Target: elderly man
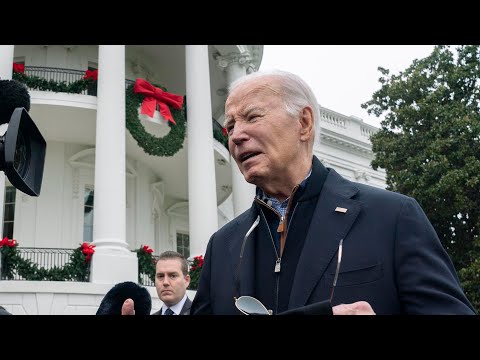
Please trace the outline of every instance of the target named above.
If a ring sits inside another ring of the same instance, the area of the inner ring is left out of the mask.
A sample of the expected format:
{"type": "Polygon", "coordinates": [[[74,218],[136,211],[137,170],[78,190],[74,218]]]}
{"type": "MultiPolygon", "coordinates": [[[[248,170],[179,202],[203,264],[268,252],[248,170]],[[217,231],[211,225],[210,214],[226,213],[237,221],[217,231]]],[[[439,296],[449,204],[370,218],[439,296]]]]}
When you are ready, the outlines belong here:
{"type": "Polygon", "coordinates": [[[229,149],[246,181],[257,186],[257,192],[251,208],[213,234],[208,244],[198,290],[190,314],[241,314],[235,305],[235,298],[246,295],[257,298],[271,313],[275,314],[321,302],[330,301],[332,314],[474,314],[473,308],[462,291],[453,266],[428,219],[417,202],[410,197],[346,180],[332,169],[325,168],[313,154],[315,123],[319,121],[318,103],[310,87],[296,75],[285,72],[275,71],[267,73],[251,73],[232,84],[225,108],[225,124],[229,138],[229,149]]]}

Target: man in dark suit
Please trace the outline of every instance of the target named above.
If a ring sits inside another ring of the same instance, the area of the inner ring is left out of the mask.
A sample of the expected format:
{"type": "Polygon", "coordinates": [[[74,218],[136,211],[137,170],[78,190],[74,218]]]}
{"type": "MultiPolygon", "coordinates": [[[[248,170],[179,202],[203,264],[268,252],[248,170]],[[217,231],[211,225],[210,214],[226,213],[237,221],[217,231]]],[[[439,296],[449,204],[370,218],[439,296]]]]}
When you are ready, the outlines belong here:
{"type": "MultiPolygon", "coordinates": [[[[188,273],[188,263],[184,256],[177,252],[173,251],[165,251],[159,255],[156,265],[155,285],[158,296],[163,303],[162,308],[151,315],[190,315],[191,301],[187,296],[186,291],[190,283],[190,276],[188,273]]],[[[135,302],[130,298],[123,303],[121,310],[121,315],[135,315],[135,302]]]]}
{"type": "Polygon", "coordinates": [[[156,265],[156,269],[155,286],[159,297],[163,304],[161,309],[151,315],[189,315],[192,302],[187,296],[186,291],[190,283],[190,276],[188,273],[188,263],[184,256],[177,252],[173,251],[165,251],[160,255],[156,265]]]}
{"type": "Polygon", "coordinates": [[[275,314],[330,299],[333,314],[475,314],[474,309],[462,291],[455,270],[436,233],[420,206],[413,198],[347,180],[332,169],[324,167],[313,154],[316,121],[318,133],[319,109],[313,92],[305,82],[294,74],[276,71],[268,73],[251,73],[232,84],[226,104],[225,123],[229,138],[229,149],[246,181],[257,186],[257,192],[251,208],[213,234],[208,244],[198,289],[192,305],[191,314],[240,314],[235,305],[235,298],[245,295],[255,297],[275,314]]]}

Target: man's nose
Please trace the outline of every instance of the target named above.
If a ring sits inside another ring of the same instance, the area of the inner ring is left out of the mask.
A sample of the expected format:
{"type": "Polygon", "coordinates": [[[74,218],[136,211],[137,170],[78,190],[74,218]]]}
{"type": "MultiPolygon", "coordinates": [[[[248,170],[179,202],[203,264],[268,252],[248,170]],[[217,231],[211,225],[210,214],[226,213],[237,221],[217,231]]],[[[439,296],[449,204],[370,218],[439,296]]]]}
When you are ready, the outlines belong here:
{"type": "Polygon", "coordinates": [[[230,140],[236,145],[238,145],[241,143],[249,139],[248,133],[246,130],[246,125],[242,122],[237,122],[232,132],[229,136],[230,140]]]}

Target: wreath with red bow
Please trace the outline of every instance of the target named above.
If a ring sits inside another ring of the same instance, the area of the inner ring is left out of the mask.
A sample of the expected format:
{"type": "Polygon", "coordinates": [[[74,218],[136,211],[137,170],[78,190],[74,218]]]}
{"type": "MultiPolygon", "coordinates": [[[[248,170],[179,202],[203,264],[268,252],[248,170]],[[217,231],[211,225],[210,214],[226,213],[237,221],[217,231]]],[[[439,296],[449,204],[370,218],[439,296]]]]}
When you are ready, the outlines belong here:
{"type": "MultiPolygon", "coordinates": [[[[171,114],[172,120],[168,121],[170,129],[169,133],[163,137],[159,138],[147,132],[141,122],[138,116],[138,109],[149,96],[141,93],[134,93],[135,84],[132,84],[127,87],[126,94],[126,126],[130,133],[147,154],[165,157],[172,156],[182,149],[186,130],[186,108],[185,101],[174,106],[169,104],[159,108],[163,116],[165,112],[165,106],[168,106],[168,110],[171,114]]],[[[151,86],[157,88],[157,92],[161,91],[166,93],[166,88],[156,85],[151,86]]],[[[137,79],[137,82],[142,79],[137,79]]]]}
{"type": "MultiPolygon", "coordinates": [[[[182,149],[186,130],[186,107],[184,97],[168,93],[164,87],[153,85],[142,79],[136,81],[143,87],[139,93],[134,93],[135,83],[128,86],[126,92],[126,127],[139,145],[148,154],[158,156],[172,156],[182,149]],[[152,116],[155,109],[158,103],[162,116],[167,120],[171,129],[168,134],[160,138],[147,132],[138,117],[138,108],[142,105],[142,113],[152,116]]],[[[25,69],[23,64],[14,64],[13,79],[24,83],[28,88],[38,90],[71,93],[79,93],[88,89],[90,95],[96,95],[96,90],[98,75],[98,70],[87,70],[83,78],[72,83],[58,82],[52,79],[47,80],[37,76],[28,76],[24,73],[25,69]]]]}

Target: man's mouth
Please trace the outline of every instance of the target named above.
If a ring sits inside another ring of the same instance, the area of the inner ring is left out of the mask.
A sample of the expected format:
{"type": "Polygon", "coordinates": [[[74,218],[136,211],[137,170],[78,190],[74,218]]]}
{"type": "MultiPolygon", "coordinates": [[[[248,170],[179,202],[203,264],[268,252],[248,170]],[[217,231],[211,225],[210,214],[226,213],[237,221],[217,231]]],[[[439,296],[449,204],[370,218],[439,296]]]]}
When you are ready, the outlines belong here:
{"type": "Polygon", "coordinates": [[[242,163],[247,160],[256,156],[260,154],[259,152],[247,152],[242,154],[241,154],[239,158],[240,162],[242,163]]]}

